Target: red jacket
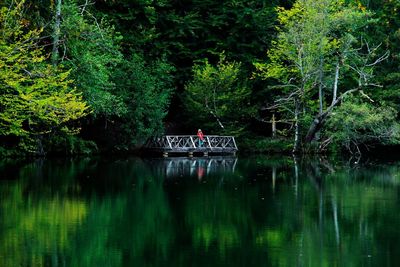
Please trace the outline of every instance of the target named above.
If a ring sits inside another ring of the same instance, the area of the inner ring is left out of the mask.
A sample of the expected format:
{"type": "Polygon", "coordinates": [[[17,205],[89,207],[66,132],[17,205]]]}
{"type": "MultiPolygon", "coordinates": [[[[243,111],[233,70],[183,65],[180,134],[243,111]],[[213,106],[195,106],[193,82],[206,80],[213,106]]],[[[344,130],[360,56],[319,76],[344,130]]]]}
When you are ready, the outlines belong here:
{"type": "Polygon", "coordinates": [[[203,131],[198,131],[197,136],[198,136],[200,140],[204,140],[204,136],[202,132],[203,131]]]}

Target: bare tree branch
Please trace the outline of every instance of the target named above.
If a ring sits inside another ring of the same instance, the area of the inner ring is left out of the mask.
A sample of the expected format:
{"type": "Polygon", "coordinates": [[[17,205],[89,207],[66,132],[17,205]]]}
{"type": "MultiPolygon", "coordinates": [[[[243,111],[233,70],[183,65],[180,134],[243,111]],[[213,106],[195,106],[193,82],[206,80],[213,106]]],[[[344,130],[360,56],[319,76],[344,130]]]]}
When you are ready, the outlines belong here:
{"type": "Polygon", "coordinates": [[[86,3],[78,7],[81,7],[81,15],[83,15],[83,13],[84,13],[87,6],[89,5],[93,5],[96,3],[94,2],[89,2],[89,0],[87,0],[84,2],[86,3]]]}
{"type": "Polygon", "coordinates": [[[376,65],[387,59],[389,57],[390,53],[389,51],[386,51],[385,54],[380,57],[374,62],[366,65],[366,67],[371,67],[376,65]]]}
{"type": "Polygon", "coordinates": [[[370,98],[367,94],[365,94],[363,90],[360,90],[360,94],[364,97],[368,99],[370,102],[374,103],[374,100],[370,98]]]}

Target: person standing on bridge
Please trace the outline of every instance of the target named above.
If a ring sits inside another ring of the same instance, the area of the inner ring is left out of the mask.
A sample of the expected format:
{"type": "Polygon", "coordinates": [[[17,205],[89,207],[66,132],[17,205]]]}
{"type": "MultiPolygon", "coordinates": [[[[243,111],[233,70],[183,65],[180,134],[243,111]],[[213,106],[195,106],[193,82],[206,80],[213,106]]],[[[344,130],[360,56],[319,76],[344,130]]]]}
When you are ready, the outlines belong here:
{"type": "Polygon", "coordinates": [[[198,129],[197,135],[199,139],[199,147],[202,147],[204,143],[204,135],[201,130],[202,129],[198,129]]]}

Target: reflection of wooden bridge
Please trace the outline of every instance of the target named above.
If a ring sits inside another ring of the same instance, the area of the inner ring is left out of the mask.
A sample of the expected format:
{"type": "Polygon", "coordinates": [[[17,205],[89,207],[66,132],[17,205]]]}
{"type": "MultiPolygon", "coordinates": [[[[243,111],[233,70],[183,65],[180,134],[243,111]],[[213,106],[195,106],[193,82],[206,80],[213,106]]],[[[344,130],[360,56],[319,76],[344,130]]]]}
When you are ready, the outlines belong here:
{"type": "Polygon", "coordinates": [[[237,157],[216,156],[214,157],[201,157],[197,158],[177,157],[172,157],[164,159],[152,159],[150,160],[152,168],[156,171],[158,175],[161,175],[167,178],[180,177],[195,176],[200,179],[205,176],[215,173],[223,172],[224,173],[228,172],[232,174],[235,170],[237,162],[237,157]]]}
{"type": "Polygon", "coordinates": [[[204,156],[208,156],[209,153],[218,154],[235,154],[238,150],[234,137],[230,136],[214,136],[212,135],[204,136],[204,140],[203,144],[199,144],[201,143],[198,136],[192,135],[167,135],[159,137],[154,137],[148,140],[144,147],[148,151],[164,153],[163,154],[164,157],[168,157],[168,153],[186,153],[190,156],[193,156],[194,153],[203,153],[204,156]]]}

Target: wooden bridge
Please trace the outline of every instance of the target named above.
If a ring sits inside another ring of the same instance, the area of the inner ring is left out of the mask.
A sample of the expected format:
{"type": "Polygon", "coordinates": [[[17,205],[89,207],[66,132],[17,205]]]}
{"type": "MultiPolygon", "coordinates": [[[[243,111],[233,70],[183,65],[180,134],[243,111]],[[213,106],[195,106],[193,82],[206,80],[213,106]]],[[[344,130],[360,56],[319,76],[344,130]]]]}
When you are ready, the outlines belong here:
{"type": "Polygon", "coordinates": [[[194,153],[201,153],[205,156],[208,156],[208,154],[235,154],[238,150],[234,137],[230,136],[224,136],[208,135],[204,137],[203,143],[201,143],[198,136],[194,135],[167,135],[163,136],[150,138],[146,144],[145,143],[144,149],[151,152],[162,153],[164,157],[168,157],[168,153],[181,154],[186,153],[190,156],[193,156],[194,153]]]}

